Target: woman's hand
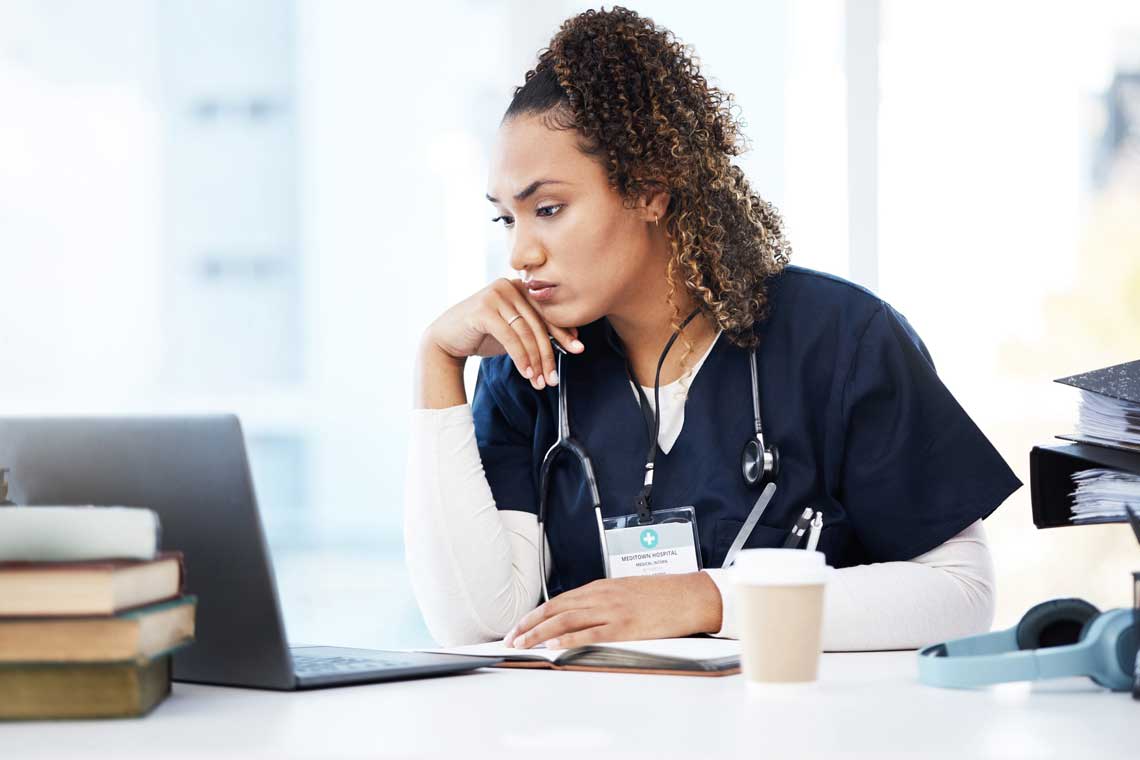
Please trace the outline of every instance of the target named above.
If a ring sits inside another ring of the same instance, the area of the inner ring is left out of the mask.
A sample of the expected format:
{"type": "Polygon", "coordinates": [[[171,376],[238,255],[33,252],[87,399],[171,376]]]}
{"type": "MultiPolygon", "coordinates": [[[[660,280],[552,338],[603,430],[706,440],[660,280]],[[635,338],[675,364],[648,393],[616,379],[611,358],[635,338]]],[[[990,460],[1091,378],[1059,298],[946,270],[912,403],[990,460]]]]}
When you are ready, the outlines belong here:
{"type": "Polygon", "coordinates": [[[706,572],[599,580],[559,595],[524,616],[504,638],[504,644],[518,648],[529,648],[545,642],[549,648],[569,648],[597,642],[667,638],[714,632],[721,628],[722,605],[718,589],[706,572]]]}
{"type": "Polygon", "coordinates": [[[523,281],[500,278],[449,309],[430,326],[425,337],[448,356],[458,359],[474,356],[493,356],[505,353],[510,355],[518,370],[537,390],[557,383],[555,353],[548,336],[552,335],[566,350],[579,353],[585,348],[577,339],[577,329],[553,326],[546,322],[529,299],[523,281]]]}

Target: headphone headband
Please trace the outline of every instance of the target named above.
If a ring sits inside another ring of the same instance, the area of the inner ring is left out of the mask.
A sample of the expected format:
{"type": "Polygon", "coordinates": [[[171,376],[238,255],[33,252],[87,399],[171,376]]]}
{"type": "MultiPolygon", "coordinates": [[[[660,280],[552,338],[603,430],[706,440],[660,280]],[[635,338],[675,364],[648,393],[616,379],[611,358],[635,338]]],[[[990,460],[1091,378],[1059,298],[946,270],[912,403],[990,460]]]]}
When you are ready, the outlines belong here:
{"type": "Polygon", "coordinates": [[[1137,642],[1132,610],[1123,608],[1106,611],[1091,619],[1080,640],[1071,644],[1019,650],[1017,634],[1019,625],[1006,630],[959,639],[925,647],[918,652],[919,681],[932,686],[966,688],[1007,682],[1071,676],[1088,676],[1101,685],[1114,690],[1131,689],[1137,642]]]}

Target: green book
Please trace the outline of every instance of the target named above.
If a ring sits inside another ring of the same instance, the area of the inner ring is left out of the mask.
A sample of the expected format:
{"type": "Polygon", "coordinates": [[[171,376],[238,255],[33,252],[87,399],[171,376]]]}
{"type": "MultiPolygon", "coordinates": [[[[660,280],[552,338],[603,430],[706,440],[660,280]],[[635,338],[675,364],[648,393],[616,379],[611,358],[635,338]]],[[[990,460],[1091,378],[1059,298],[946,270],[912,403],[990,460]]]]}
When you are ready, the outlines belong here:
{"type": "Polygon", "coordinates": [[[0,720],[135,717],[147,714],[171,692],[171,656],[163,656],[142,664],[123,662],[96,664],[0,664],[0,720]]]}
{"type": "Polygon", "coordinates": [[[18,618],[0,618],[0,666],[39,663],[50,664],[116,662],[134,660],[141,664],[185,646],[194,641],[196,596],[188,595],[176,599],[107,616],[18,618]]]}

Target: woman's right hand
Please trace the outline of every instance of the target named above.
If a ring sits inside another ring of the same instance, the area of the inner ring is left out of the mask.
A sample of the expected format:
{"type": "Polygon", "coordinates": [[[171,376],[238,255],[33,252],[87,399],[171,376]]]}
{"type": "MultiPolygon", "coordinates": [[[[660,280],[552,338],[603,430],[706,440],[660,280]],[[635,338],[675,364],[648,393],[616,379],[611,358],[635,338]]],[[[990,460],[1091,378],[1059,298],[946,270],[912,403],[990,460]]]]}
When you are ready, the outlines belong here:
{"type": "Polygon", "coordinates": [[[538,389],[557,384],[556,356],[548,336],[553,336],[568,352],[581,353],[585,348],[578,339],[577,328],[564,328],[551,325],[544,320],[527,296],[525,283],[518,279],[499,278],[484,288],[450,308],[431,324],[427,331],[427,338],[444,353],[457,359],[473,356],[487,357],[508,353],[521,375],[529,379],[533,387],[538,389]]]}

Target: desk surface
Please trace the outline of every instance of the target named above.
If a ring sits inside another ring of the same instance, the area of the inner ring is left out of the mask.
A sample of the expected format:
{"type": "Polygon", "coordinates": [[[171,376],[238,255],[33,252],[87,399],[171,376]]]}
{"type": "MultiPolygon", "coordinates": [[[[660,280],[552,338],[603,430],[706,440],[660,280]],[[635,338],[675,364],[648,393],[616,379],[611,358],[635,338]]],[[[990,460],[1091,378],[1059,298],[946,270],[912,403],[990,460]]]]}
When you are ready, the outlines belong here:
{"type": "Polygon", "coordinates": [[[353,757],[433,753],[453,757],[502,755],[600,757],[817,757],[853,752],[868,756],[983,758],[1058,757],[1136,758],[1140,702],[1077,678],[1002,685],[979,690],[942,690],[917,683],[915,652],[823,654],[820,686],[814,696],[750,697],[741,676],[706,678],[488,669],[461,676],[290,693],[176,684],[171,697],[142,720],[0,723],[0,757],[178,757],[206,755],[256,757],[353,757]]]}

